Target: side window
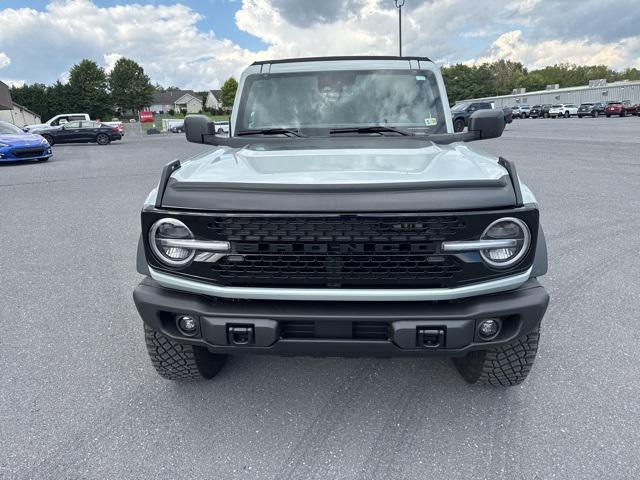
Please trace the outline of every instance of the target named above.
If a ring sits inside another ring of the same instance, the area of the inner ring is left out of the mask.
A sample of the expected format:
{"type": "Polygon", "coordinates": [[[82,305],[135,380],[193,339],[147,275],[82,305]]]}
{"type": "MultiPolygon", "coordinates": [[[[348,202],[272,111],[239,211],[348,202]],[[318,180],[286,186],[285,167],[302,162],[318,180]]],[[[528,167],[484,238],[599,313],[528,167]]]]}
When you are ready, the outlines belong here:
{"type": "Polygon", "coordinates": [[[85,121],[87,120],[80,122],[81,124],[81,128],[86,129],[91,129],[98,128],[98,124],[96,122],[90,121],[85,121]]]}
{"type": "Polygon", "coordinates": [[[491,109],[491,105],[488,103],[481,103],[483,104],[479,104],[479,109],[491,109]]]}
{"type": "Polygon", "coordinates": [[[79,121],[75,121],[71,122],[68,122],[64,124],[65,128],[68,129],[74,129],[81,128],[80,126],[81,122],[79,121]]]}
{"type": "Polygon", "coordinates": [[[73,115],[69,117],[68,118],[69,121],[81,120],[85,120],[85,117],[82,115],[73,115]]]}
{"type": "Polygon", "coordinates": [[[475,104],[475,103],[469,106],[467,110],[470,112],[472,112],[478,110],[479,106],[479,104],[475,104]]]}
{"type": "Polygon", "coordinates": [[[51,121],[51,126],[58,126],[64,124],[68,121],[67,117],[60,117],[58,118],[52,122],[51,121]]]}

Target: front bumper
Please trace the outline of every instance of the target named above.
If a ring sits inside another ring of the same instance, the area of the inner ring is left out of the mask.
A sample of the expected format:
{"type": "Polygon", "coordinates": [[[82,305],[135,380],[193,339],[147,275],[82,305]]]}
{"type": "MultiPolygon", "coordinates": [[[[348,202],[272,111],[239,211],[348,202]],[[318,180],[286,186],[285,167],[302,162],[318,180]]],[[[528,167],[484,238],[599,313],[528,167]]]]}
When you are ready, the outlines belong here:
{"type": "Polygon", "coordinates": [[[14,154],[13,150],[29,149],[36,149],[40,147],[40,145],[36,146],[28,146],[14,147],[12,146],[0,148],[0,162],[9,162],[30,161],[48,158],[52,157],[52,151],[50,146],[44,147],[42,149],[42,153],[38,153],[34,155],[22,156],[23,155],[17,156],[14,154]]]}
{"type": "Polygon", "coordinates": [[[530,280],[516,290],[449,302],[333,302],[311,301],[228,300],[168,289],[147,277],[136,288],[133,295],[136,306],[144,322],[179,343],[198,345],[220,354],[261,354],[307,356],[363,356],[386,357],[417,356],[463,356],[469,351],[489,348],[508,343],[532,330],[541,323],[549,301],[548,293],[536,280],[530,280]],[[491,341],[482,341],[477,333],[479,321],[489,318],[498,318],[502,326],[499,334],[491,341]],[[181,315],[197,316],[199,326],[195,336],[185,336],[177,327],[176,318],[181,315]],[[237,345],[231,333],[236,327],[250,330],[250,342],[237,345]],[[435,342],[424,342],[425,332],[440,332],[441,337],[435,342]]]}

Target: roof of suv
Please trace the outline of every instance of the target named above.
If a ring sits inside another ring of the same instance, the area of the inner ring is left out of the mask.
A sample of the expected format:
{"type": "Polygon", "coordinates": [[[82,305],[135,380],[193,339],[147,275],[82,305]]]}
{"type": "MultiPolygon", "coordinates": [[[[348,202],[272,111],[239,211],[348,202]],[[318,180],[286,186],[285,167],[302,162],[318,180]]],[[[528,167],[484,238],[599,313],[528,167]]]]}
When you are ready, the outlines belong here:
{"type": "Polygon", "coordinates": [[[317,57],[297,58],[273,60],[257,61],[252,64],[253,65],[275,64],[282,63],[316,62],[319,61],[339,61],[343,60],[347,61],[352,60],[409,60],[431,62],[433,61],[427,57],[409,56],[401,56],[403,57],[395,56],[329,56],[327,57],[317,57]]]}

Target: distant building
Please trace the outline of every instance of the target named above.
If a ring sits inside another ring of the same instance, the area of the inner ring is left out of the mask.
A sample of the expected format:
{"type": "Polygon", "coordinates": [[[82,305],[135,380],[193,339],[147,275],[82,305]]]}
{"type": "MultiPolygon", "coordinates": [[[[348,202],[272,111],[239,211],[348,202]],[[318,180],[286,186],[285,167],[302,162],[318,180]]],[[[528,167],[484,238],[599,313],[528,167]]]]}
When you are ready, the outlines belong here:
{"type": "Polygon", "coordinates": [[[5,121],[20,127],[27,125],[37,124],[41,123],[40,116],[34,112],[12,101],[8,86],[2,82],[0,82],[0,121],[5,121]]]}
{"type": "Polygon", "coordinates": [[[218,110],[222,109],[221,90],[210,90],[207,95],[205,105],[207,109],[214,110],[218,110]]]}
{"type": "Polygon", "coordinates": [[[511,95],[495,96],[461,100],[457,103],[476,101],[493,102],[496,107],[511,107],[521,105],[552,104],[575,104],[600,102],[605,103],[613,101],[628,101],[634,104],[640,104],[640,81],[622,81],[608,84],[605,80],[591,80],[589,85],[561,88],[556,85],[549,85],[546,90],[527,92],[521,89],[511,95]]]}
{"type": "Polygon", "coordinates": [[[9,89],[7,85],[0,81],[0,110],[8,110],[12,108],[12,104],[11,97],[9,89]]]}
{"type": "Polygon", "coordinates": [[[171,110],[176,112],[191,113],[197,113],[203,111],[203,99],[191,90],[172,90],[164,92],[158,92],[153,95],[152,104],[149,109],[155,113],[167,113],[171,110]]]}
{"type": "Polygon", "coordinates": [[[13,103],[13,108],[9,110],[0,110],[0,120],[9,122],[19,127],[27,125],[41,124],[41,117],[36,113],[14,102],[13,103]]]}

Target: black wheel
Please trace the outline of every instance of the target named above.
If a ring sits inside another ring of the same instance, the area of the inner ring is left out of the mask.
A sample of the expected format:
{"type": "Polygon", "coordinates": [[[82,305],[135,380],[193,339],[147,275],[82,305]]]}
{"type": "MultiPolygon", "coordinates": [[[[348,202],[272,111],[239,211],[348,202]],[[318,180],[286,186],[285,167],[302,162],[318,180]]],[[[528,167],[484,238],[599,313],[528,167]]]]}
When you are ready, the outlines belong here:
{"type": "Polygon", "coordinates": [[[42,136],[49,144],[50,145],[54,145],[54,140],[52,136],[47,134],[42,135],[42,136]]]}
{"type": "Polygon", "coordinates": [[[594,111],[592,114],[592,117],[595,118],[599,116],[599,115],[598,111],[594,111]]]}
{"type": "Polygon", "coordinates": [[[109,144],[111,140],[109,136],[107,134],[101,133],[99,134],[98,134],[96,138],[96,142],[100,145],[105,145],[109,144]]]}
{"type": "Polygon", "coordinates": [[[454,132],[461,132],[463,131],[465,127],[465,123],[463,119],[457,119],[453,122],[454,132]]]}
{"type": "Polygon", "coordinates": [[[163,378],[171,380],[188,380],[211,379],[221,370],[227,357],[226,355],[218,355],[210,353],[206,348],[178,343],[167,337],[145,324],[144,325],[145,338],[148,354],[155,369],[163,378]]]}
{"type": "Polygon", "coordinates": [[[583,115],[578,115],[578,118],[583,118],[583,115]]]}
{"type": "Polygon", "coordinates": [[[549,118],[549,113],[545,113],[544,116],[544,118],[549,118]]]}
{"type": "Polygon", "coordinates": [[[224,134],[224,130],[221,128],[219,128],[216,133],[219,135],[224,134]]]}
{"type": "Polygon", "coordinates": [[[570,113],[569,111],[565,111],[564,114],[564,118],[568,118],[570,117],[570,113]]]}
{"type": "Polygon", "coordinates": [[[606,118],[610,118],[611,115],[607,114],[606,113],[606,118]]]}
{"type": "Polygon", "coordinates": [[[626,111],[622,110],[620,114],[620,116],[621,118],[626,116],[626,111]]]}
{"type": "Polygon", "coordinates": [[[481,384],[499,386],[513,386],[522,383],[528,375],[535,360],[539,341],[539,327],[528,334],[518,338],[511,343],[503,346],[485,350],[470,352],[465,357],[453,359],[457,369],[466,381],[473,384],[481,384]]]}

